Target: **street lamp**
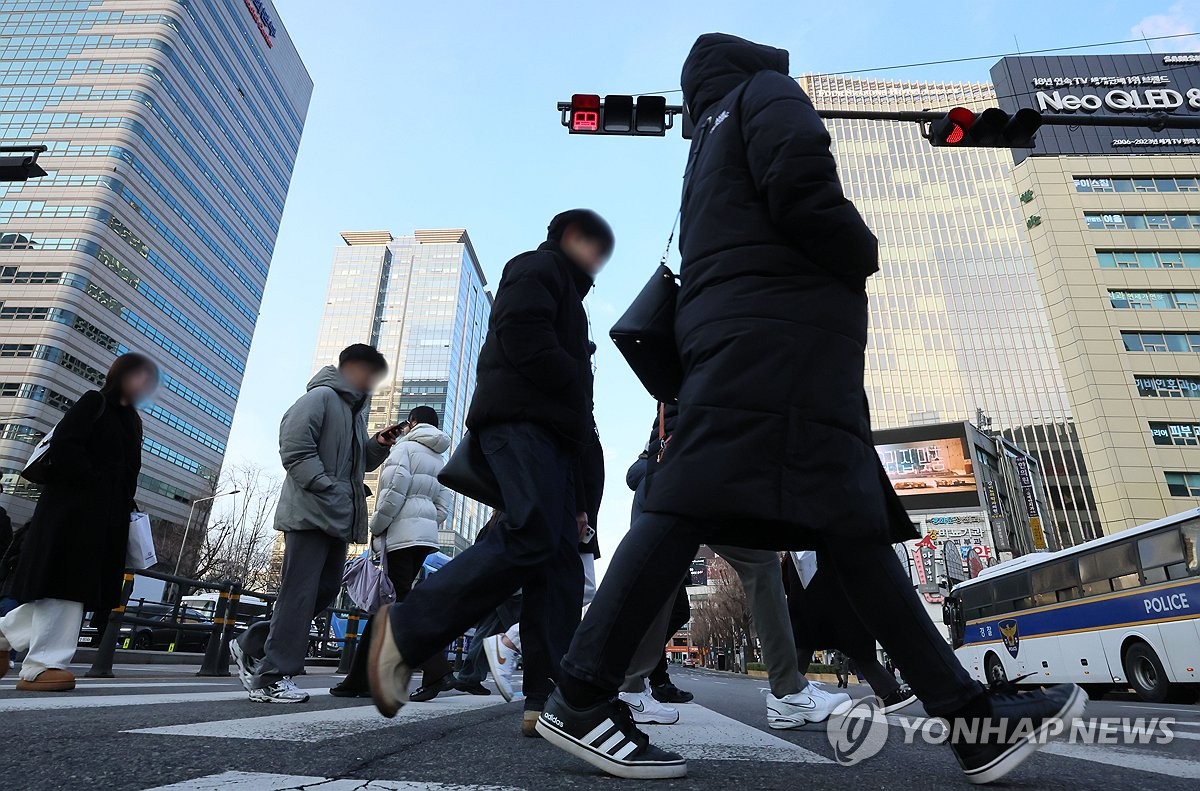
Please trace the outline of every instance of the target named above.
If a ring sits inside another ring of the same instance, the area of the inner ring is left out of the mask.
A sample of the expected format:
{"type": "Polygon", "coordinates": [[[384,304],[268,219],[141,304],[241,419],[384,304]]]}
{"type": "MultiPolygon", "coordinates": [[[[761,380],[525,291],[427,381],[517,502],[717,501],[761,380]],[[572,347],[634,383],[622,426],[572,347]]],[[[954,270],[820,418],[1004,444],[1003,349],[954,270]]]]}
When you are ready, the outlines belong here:
{"type": "Polygon", "coordinates": [[[222,496],[233,495],[240,493],[240,490],[236,489],[228,492],[218,493],[208,497],[196,499],[192,502],[182,541],[173,575],[178,577],[179,569],[181,564],[182,556],[186,547],[186,542],[195,508],[198,503],[214,500],[222,496]]]}
{"type": "Polygon", "coordinates": [[[32,178],[38,178],[46,176],[46,172],[37,162],[38,155],[47,151],[47,145],[2,145],[0,149],[0,182],[22,182],[32,178]],[[19,156],[3,156],[6,154],[16,154],[19,156]]]}

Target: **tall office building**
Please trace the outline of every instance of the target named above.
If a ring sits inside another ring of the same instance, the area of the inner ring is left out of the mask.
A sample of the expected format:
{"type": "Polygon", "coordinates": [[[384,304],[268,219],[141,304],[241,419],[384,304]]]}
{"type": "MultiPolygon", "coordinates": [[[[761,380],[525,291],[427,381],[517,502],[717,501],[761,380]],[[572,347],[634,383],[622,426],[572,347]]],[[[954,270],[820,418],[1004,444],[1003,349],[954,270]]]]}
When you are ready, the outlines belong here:
{"type": "MultiPolygon", "coordinates": [[[[350,344],[367,342],[377,347],[390,363],[387,381],[376,390],[370,407],[369,424],[371,432],[404,419],[415,406],[426,405],[435,408],[454,447],[463,436],[467,411],[474,389],[478,357],[486,334],[492,299],[468,233],[462,229],[417,230],[410,236],[393,237],[388,231],[342,232],[346,246],[336,249],[314,359],[314,369],[336,362],[339,352],[350,344]]],[[[456,495],[452,514],[440,533],[441,551],[453,555],[469,546],[491,512],[483,505],[456,495]]],[[[372,491],[378,491],[377,474],[367,477],[372,491]]]]}
{"type": "Polygon", "coordinates": [[[50,149],[40,160],[49,175],[26,183],[0,184],[0,469],[6,491],[0,501],[19,522],[30,517],[38,490],[17,477],[33,446],[85,390],[98,386],[115,356],[131,349],[157,358],[163,371],[161,391],[143,411],[145,434],[138,503],[153,516],[162,552],[178,551],[181,529],[195,500],[210,495],[222,462],[313,84],[269,0],[73,0],[32,2],[0,1],[0,142],[46,144],[50,149]]]}
{"type": "MultiPolygon", "coordinates": [[[[1053,126],[1040,129],[1035,150],[1017,153],[1015,192],[1022,196],[1021,230],[1028,228],[1037,275],[1046,298],[1051,333],[1062,363],[1067,390],[1104,529],[1109,533],[1200,506],[1200,153],[1200,139],[1194,130],[1152,130],[1134,127],[1053,126]]],[[[1200,116],[1200,54],[1004,58],[992,71],[1002,109],[1114,116],[1163,111],[1179,116],[1200,116]]]]}
{"type": "MultiPolygon", "coordinates": [[[[1080,451],[1076,426],[1054,343],[1014,180],[1012,156],[1006,149],[934,149],[921,135],[917,124],[854,120],[827,120],[843,185],[880,241],[881,272],[869,280],[871,329],[866,382],[876,429],[955,421],[983,422],[1038,458],[1046,477],[1052,518],[1061,546],[1098,536],[1100,526],[1080,451]]],[[[995,93],[987,84],[906,82],[810,75],[799,80],[818,107],[842,109],[920,110],[958,106],[981,107],[995,104],[995,93]]]]}

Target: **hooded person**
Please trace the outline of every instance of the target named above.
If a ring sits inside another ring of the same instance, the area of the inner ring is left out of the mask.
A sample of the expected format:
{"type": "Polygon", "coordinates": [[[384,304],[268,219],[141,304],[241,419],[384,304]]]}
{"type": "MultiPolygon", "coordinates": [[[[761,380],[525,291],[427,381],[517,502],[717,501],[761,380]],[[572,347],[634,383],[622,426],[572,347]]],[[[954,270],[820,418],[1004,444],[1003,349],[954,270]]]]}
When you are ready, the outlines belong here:
{"type": "MultiPolygon", "coordinates": [[[[841,188],[827,132],[807,95],[788,74],[788,52],[721,33],[699,37],[684,63],[681,79],[684,101],[695,127],[681,197],[680,276],[675,332],[683,372],[676,429],[646,484],[645,510],[614,555],[604,581],[565,658],[559,684],[536,727],[548,740],[613,775],[638,778],[679,777],[687,773],[683,757],[654,747],[612,700],[638,642],[656,612],[672,595],[700,543],[771,549],[817,549],[822,569],[839,576],[868,629],[909,674],[908,680],[930,714],[979,723],[982,718],[1070,719],[1083,709],[1083,697],[1073,685],[1023,695],[989,692],[971,679],[926,614],[890,544],[917,535],[883,471],[873,445],[863,378],[868,319],[866,281],[878,268],[878,242],[841,188]]],[[[955,753],[973,783],[1000,778],[1037,748],[1005,731],[983,744],[954,744],[955,753]]]]}
{"type": "Polygon", "coordinates": [[[551,219],[545,241],[535,250],[518,255],[506,264],[495,295],[466,423],[501,492],[504,510],[488,534],[414,589],[404,601],[381,608],[372,619],[368,668],[372,695],[379,711],[390,718],[407,699],[407,685],[414,669],[518,591],[523,590],[522,632],[526,715],[521,728],[529,735],[558,675],[559,662],[579,621],[583,591],[580,543],[587,533],[591,494],[599,477],[593,465],[601,460],[593,415],[592,347],[583,301],[613,249],[614,236],[607,222],[593,211],[575,208],[551,219]]]}
{"type": "Polygon", "coordinates": [[[280,587],[270,621],[257,622],[231,642],[230,653],[238,668],[239,678],[254,702],[289,704],[306,702],[310,697],[291,680],[303,672],[311,620],[331,604],[341,587],[348,544],[366,542],[368,519],[364,476],[383,462],[400,433],[400,425],[389,426],[370,436],[366,430],[371,392],[387,372],[387,362],[375,347],[356,343],[340,352],[338,366],[325,366],[312,377],[305,392],[284,414],[279,429],[279,452],[285,475],[273,526],[284,534],[284,551],[280,587]]]}

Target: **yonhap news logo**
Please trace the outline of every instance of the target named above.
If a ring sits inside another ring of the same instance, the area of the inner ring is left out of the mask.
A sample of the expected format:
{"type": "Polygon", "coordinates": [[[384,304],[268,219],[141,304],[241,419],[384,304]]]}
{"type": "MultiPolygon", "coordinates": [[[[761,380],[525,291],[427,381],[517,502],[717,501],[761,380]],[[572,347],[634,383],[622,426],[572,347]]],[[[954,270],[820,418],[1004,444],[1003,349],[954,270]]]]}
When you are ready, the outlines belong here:
{"type": "Polygon", "coordinates": [[[1047,721],[1019,720],[956,721],[952,724],[942,718],[884,715],[880,699],[866,695],[840,707],[827,720],[827,734],[836,762],[844,766],[853,766],[880,753],[894,729],[901,733],[904,744],[910,745],[918,741],[936,746],[952,740],[956,743],[971,744],[994,740],[1002,735],[1010,742],[1028,740],[1043,744],[1061,737],[1070,744],[1097,745],[1167,745],[1175,740],[1176,717],[1105,717],[1080,719],[1068,724],[1061,719],[1047,721]]]}

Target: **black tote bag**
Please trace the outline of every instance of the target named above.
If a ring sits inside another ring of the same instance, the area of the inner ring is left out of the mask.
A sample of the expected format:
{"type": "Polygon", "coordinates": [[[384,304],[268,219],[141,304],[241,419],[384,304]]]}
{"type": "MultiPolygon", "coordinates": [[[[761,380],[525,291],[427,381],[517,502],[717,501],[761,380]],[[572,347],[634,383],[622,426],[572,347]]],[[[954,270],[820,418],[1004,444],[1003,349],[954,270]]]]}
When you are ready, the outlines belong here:
{"type": "Polygon", "coordinates": [[[653,276],[626,311],[610,329],[610,336],[646,390],[658,401],[668,403],[677,402],[683,375],[682,367],[678,354],[674,329],[677,298],[679,287],[674,273],[664,264],[660,264],[653,276]]]}
{"type": "Polygon", "coordinates": [[[466,432],[450,458],[437,477],[441,484],[452,490],[500,511],[504,510],[503,500],[499,485],[478,441],[470,432],[466,432]]]}

